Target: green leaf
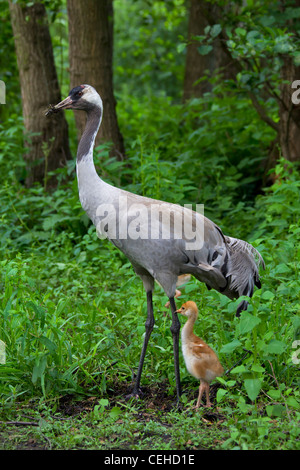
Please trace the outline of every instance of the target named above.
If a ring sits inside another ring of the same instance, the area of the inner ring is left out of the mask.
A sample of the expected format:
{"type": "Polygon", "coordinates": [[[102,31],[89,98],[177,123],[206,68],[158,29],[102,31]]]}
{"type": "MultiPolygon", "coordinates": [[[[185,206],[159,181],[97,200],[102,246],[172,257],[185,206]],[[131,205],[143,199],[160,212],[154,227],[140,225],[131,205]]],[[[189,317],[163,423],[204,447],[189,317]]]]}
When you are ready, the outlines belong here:
{"type": "Polygon", "coordinates": [[[273,271],[272,274],[274,273],[279,274],[283,273],[287,273],[291,271],[290,267],[288,266],[284,263],[281,263],[277,265],[273,271]]]}
{"type": "Polygon", "coordinates": [[[231,39],[227,41],[227,45],[229,49],[234,49],[236,47],[236,43],[232,40],[231,39]]]}
{"type": "Polygon", "coordinates": [[[253,401],[256,399],[261,389],[262,381],[259,379],[245,379],[244,381],[244,385],[249,398],[253,401]]]}
{"type": "Polygon", "coordinates": [[[262,16],[259,21],[263,26],[268,27],[266,26],[271,26],[275,21],[275,17],[270,15],[266,15],[268,16],[262,16]]]}
{"type": "Polygon", "coordinates": [[[99,404],[104,407],[108,406],[109,404],[109,400],[104,398],[103,398],[99,400],[99,404]]]}
{"type": "Polygon", "coordinates": [[[186,48],[186,43],[181,43],[177,45],[177,51],[179,54],[185,50],[186,48]]]}
{"type": "Polygon", "coordinates": [[[228,392],[229,391],[219,388],[217,392],[216,398],[218,403],[219,403],[228,392]]]}
{"type": "Polygon", "coordinates": [[[116,419],[124,412],[120,409],[121,408],[116,406],[111,409],[110,413],[109,413],[112,418],[116,419]]]}
{"type": "Polygon", "coordinates": [[[254,30],[248,33],[246,38],[249,44],[254,47],[260,45],[260,46],[264,43],[263,38],[263,37],[258,31],[254,30]]]}
{"type": "Polygon", "coordinates": [[[34,384],[36,383],[38,378],[42,378],[42,376],[44,373],[47,363],[47,356],[42,356],[44,357],[39,358],[33,369],[32,376],[32,383],[34,384]]]}
{"type": "Polygon", "coordinates": [[[92,251],[97,250],[98,247],[99,249],[99,244],[97,243],[92,243],[87,245],[86,246],[87,250],[92,251]]]}
{"type": "Polygon", "coordinates": [[[247,32],[244,28],[241,28],[239,27],[235,29],[235,33],[240,36],[246,36],[247,32]]]}
{"type": "Polygon", "coordinates": [[[279,400],[281,396],[281,394],[280,390],[274,389],[272,389],[267,392],[267,394],[274,400],[279,400]]]}
{"type": "Polygon", "coordinates": [[[276,405],[270,405],[266,406],[266,411],[268,416],[271,417],[281,417],[285,411],[285,407],[284,406],[279,404],[274,404],[276,405]]]}
{"type": "Polygon", "coordinates": [[[214,38],[219,35],[222,29],[222,28],[220,24],[216,24],[214,25],[213,25],[210,31],[210,35],[214,38]]]}
{"type": "Polygon", "coordinates": [[[265,350],[268,354],[281,354],[285,351],[286,347],[286,345],[284,342],[274,339],[269,342],[266,347],[265,350]]]}
{"type": "Polygon", "coordinates": [[[281,54],[285,54],[289,52],[293,51],[293,46],[287,41],[284,42],[283,39],[282,41],[275,45],[274,47],[274,51],[277,53],[281,54]]]}
{"type": "Polygon", "coordinates": [[[231,370],[231,374],[240,373],[242,373],[249,372],[247,368],[243,365],[240,365],[231,370]]]}
{"type": "Polygon", "coordinates": [[[287,405],[292,407],[296,409],[300,409],[300,405],[298,401],[293,397],[291,396],[292,397],[288,397],[286,401],[287,405]]]}
{"type": "Polygon", "coordinates": [[[272,291],[266,290],[268,291],[263,292],[261,296],[262,299],[265,300],[272,300],[274,297],[274,293],[270,292],[272,291]]]}
{"type": "Polygon", "coordinates": [[[211,26],[209,25],[207,25],[204,30],[204,33],[207,35],[209,32],[211,28],[211,26]]]}
{"type": "Polygon", "coordinates": [[[41,336],[39,339],[40,342],[48,349],[50,353],[54,353],[56,351],[57,347],[58,346],[54,343],[48,338],[44,336],[41,336]]]}
{"type": "Polygon", "coordinates": [[[187,294],[191,292],[199,289],[199,288],[198,284],[194,283],[190,283],[185,286],[185,291],[187,294]]]}
{"type": "Polygon", "coordinates": [[[46,218],[43,222],[43,229],[46,231],[51,229],[61,222],[65,222],[69,219],[64,216],[58,214],[54,214],[46,218]]]}
{"type": "Polygon", "coordinates": [[[252,368],[250,369],[255,372],[261,373],[265,372],[265,369],[261,366],[257,364],[253,364],[252,368]]]}
{"type": "Polygon", "coordinates": [[[239,324],[240,330],[240,334],[244,334],[248,332],[253,330],[261,321],[260,319],[254,316],[247,312],[243,312],[241,315],[240,322],[240,326],[239,324]]]}
{"type": "Polygon", "coordinates": [[[43,329],[45,324],[45,320],[46,314],[45,309],[39,305],[35,304],[36,303],[32,301],[28,301],[26,304],[26,306],[34,311],[38,319],[40,320],[41,324],[41,328],[43,329]]]}
{"type": "Polygon", "coordinates": [[[200,55],[206,55],[210,52],[212,51],[213,47],[214,46],[208,45],[202,45],[198,47],[198,51],[200,55]]]}
{"type": "Polygon", "coordinates": [[[223,353],[228,354],[235,350],[237,348],[241,345],[241,342],[237,339],[233,340],[233,341],[226,344],[222,347],[220,352],[223,353]]]}

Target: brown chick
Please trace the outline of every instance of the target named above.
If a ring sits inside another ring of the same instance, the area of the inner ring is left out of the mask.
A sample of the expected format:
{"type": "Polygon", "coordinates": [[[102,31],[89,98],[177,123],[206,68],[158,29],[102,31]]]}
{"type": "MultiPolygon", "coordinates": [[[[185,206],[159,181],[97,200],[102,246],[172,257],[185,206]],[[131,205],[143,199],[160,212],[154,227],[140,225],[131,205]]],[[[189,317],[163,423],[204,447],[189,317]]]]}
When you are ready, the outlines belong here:
{"type": "Polygon", "coordinates": [[[182,351],[187,369],[191,375],[200,380],[199,393],[196,408],[199,408],[204,391],[206,395],[206,406],[211,408],[212,404],[209,398],[209,385],[212,380],[223,374],[224,370],[216,354],[204,341],[193,333],[194,324],[198,316],[198,308],[194,301],[189,301],[180,306],[182,307],[176,311],[189,318],[188,319],[181,331],[182,347],[182,351]]]}

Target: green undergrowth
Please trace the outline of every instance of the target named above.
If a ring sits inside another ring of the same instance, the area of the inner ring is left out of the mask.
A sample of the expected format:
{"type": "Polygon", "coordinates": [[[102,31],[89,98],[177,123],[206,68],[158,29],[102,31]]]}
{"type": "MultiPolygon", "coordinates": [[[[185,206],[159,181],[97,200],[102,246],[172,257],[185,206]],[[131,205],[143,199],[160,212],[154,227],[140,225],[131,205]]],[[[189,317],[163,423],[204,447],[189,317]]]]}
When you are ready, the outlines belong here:
{"type": "MultiPolygon", "coordinates": [[[[73,163],[59,172],[61,181],[57,189],[47,194],[42,187],[25,188],[22,183],[24,168],[21,160],[16,160],[14,169],[7,171],[0,189],[1,245],[0,338],[1,342],[0,397],[2,420],[10,419],[32,400],[43,404],[54,413],[49,403],[59,397],[72,394],[80,399],[96,396],[103,401],[88,419],[108,423],[108,429],[120,439],[116,425],[118,412],[123,412],[125,404],[110,406],[108,398],[120,384],[130,384],[137,367],[143,339],[146,310],[145,294],[127,259],[108,241],[98,239],[79,203],[73,163]]],[[[175,107],[164,122],[167,132],[156,145],[148,146],[151,133],[135,139],[130,137],[130,167],[109,158],[107,148],[94,158],[98,168],[103,168],[105,180],[134,192],[183,204],[187,202],[204,202],[207,215],[220,225],[226,234],[248,240],[261,252],[266,264],[266,271],[261,271],[262,289],[256,289],[248,310],[238,318],[234,315],[239,301],[233,302],[192,279],[184,288],[178,303],[191,299],[198,304],[200,315],[196,330],[217,352],[227,374],[218,379],[214,402],[223,418],[218,420],[219,443],[214,441],[217,448],[296,448],[299,442],[295,424],[299,418],[300,303],[299,252],[300,181],[298,167],[281,160],[273,171],[276,176],[274,184],[266,188],[255,198],[250,195],[257,176],[253,172],[250,181],[236,163],[242,136],[236,137],[236,154],[230,163],[226,150],[227,142],[223,138],[224,159],[213,160],[206,146],[201,173],[192,144],[186,158],[176,159],[171,144],[167,155],[163,154],[172,128],[168,119],[178,123],[175,107]],[[195,165],[196,173],[187,171],[189,158],[195,165]],[[249,190],[240,195],[241,181],[249,190]],[[213,176],[205,188],[208,171],[213,176]]],[[[147,353],[142,381],[144,388],[167,382],[169,398],[175,395],[170,312],[164,307],[167,300],[160,287],[156,286],[154,304],[156,321],[147,353]]],[[[179,415],[174,412],[165,418],[166,426],[181,427],[167,443],[161,445],[184,448],[189,441],[200,448],[201,441],[184,429],[179,415]]],[[[192,409],[197,382],[187,373],[180,355],[181,376],[184,389],[183,402],[187,409],[192,409]]],[[[13,157],[16,144],[20,151],[22,143],[13,138],[13,128],[10,136],[3,130],[7,142],[0,163],[2,169],[8,168],[7,161],[13,157]]],[[[141,433],[134,407],[126,410],[124,419],[133,433],[141,433]]],[[[150,415],[149,427],[154,426],[158,419],[150,415]]],[[[61,440],[61,445],[73,447],[78,444],[61,440]]],[[[216,119],[213,109],[207,116],[216,119]]],[[[191,416],[191,425],[200,417],[191,416]]],[[[133,446],[132,442],[125,439],[124,445],[133,446]]],[[[20,127],[16,122],[15,135],[20,127]]]]}

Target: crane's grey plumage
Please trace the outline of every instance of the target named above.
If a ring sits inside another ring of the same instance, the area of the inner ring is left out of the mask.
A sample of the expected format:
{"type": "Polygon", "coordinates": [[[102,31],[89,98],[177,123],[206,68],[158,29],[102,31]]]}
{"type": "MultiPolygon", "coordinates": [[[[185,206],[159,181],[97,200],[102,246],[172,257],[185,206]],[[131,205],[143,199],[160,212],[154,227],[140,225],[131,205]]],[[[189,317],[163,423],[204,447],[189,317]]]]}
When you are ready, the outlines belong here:
{"type": "MultiPolygon", "coordinates": [[[[136,195],[112,186],[103,181],[97,174],[93,161],[93,150],[96,136],[101,123],[103,110],[101,98],[94,88],[88,85],[81,85],[72,90],[67,98],[49,110],[47,114],[64,109],[84,110],[87,115],[86,126],[78,147],[76,164],[80,202],[97,229],[99,236],[109,238],[129,259],[136,273],[142,280],[147,296],[147,311],[146,332],[135,385],[133,391],[133,395],[138,395],[144,358],[149,338],[154,325],[152,298],[155,280],[161,285],[169,299],[172,313],[172,322],[171,329],[173,337],[176,386],[178,399],[181,393],[180,386],[178,346],[180,324],[177,316],[174,298],[178,276],[182,274],[190,274],[206,284],[209,289],[213,288],[232,299],[245,295],[252,296],[254,285],[260,286],[258,269],[260,264],[264,266],[262,256],[247,242],[233,238],[224,235],[219,227],[200,213],[172,204],[136,195]],[[191,240],[192,233],[199,243],[186,248],[191,240]],[[163,236],[169,230],[168,237],[163,236]],[[186,228],[191,228],[186,235],[186,228]]],[[[238,308],[238,312],[247,308],[247,302],[243,301],[238,308]]]]}

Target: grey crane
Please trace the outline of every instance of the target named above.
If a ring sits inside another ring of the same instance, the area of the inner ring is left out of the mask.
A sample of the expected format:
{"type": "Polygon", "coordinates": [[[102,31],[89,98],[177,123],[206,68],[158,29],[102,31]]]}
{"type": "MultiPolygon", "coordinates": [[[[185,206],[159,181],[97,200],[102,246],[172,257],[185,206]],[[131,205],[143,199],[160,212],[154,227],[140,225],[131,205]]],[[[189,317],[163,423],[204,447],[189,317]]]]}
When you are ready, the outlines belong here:
{"type": "MultiPolygon", "coordinates": [[[[152,296],[154,280],[158,282],[169,299],[172,316],[171,330],[173,338],[173,346],[177,401],[181,394],[179,366],[179,338],[180,324],[174,299],[178,277],[184,274],[190,274],[207,285],[209,289],[213,288],[232,299],[242,296],[252,296],[255,285],[260,287],[259,272],[259,265],[264,265],[263,259],[256,249],[245,241],[225,236],[219,227],[199,212],[185,207],[137,195],[110,185],[98,176],[93,161],[93,150],[96,136],[102,120],[103,108],[101,97],[93,87],[85,84],[73,88],[66,99],[48,109],[46,115],[65,109],[81,110],[86,112],[87,118],[85,129],[78,146],[76,165],[80,203],[95,226],[100,237],[107,238],[127,256],[133,267],[135,272],[142,280],[147,298],[147,317],[145,325],[145,334],[136,378],[131,396],[141,396],[140,383],[145,354],[154,323],[152,296]]],[[[238,307],[237,314],[247,308],[247,302],[243,300],[238,307]]]]}

